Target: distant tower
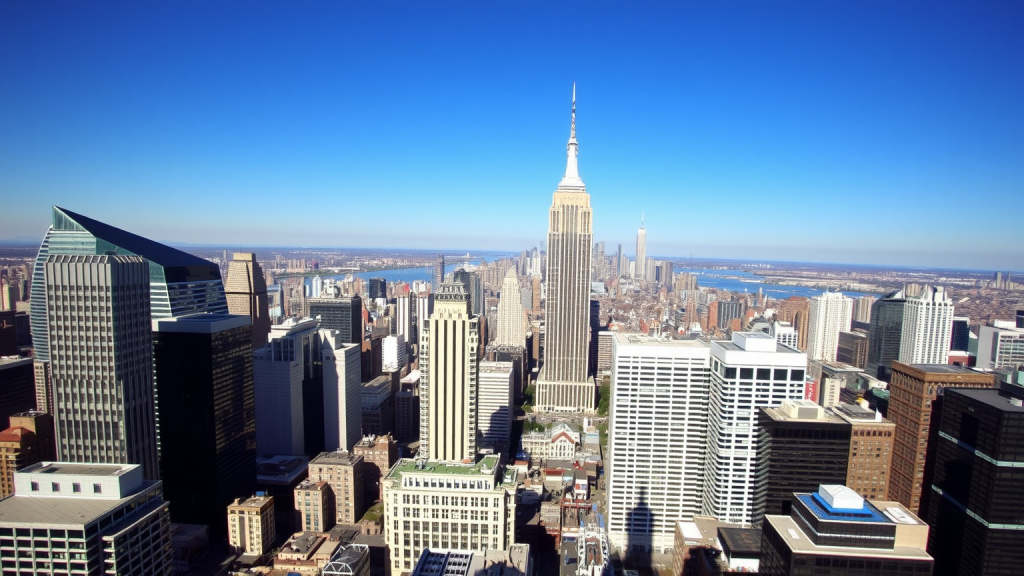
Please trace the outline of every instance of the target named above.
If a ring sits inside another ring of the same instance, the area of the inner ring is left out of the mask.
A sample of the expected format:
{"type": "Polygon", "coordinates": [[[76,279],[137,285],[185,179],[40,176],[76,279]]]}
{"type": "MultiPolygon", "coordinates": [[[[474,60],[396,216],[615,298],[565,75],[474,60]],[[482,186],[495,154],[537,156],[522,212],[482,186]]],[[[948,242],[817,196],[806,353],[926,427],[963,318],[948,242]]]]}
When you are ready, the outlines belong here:
{"type": "Polygon", "coordinates": [[[948,354],[953,324],[954,304],[942,287],[925,286],[922,294],[918,297],[907,299],[903,320],[899,359],[903,364],[945,364],[948,360],[948,354]]]}
{"type": "Polygon", "coordinates": [[[311,297],[316,298],[321,297],[323,290],[323,280],[321,276],[315,276],[312,281],[311,297]]]}
{"type": "Polygon", "coordinates": [[[637,234],[636,247],[636,254],[635,279],[646,279],[646,267],[647,263],[646,250],[646,231],[644,225],[644,218],[642,213],[642,222],[637,234]]]}
{"type": "Polygon", "coordinates": [[[525,346],[525,316],[521,301],[520,287],[514,268],[509,268],[503,281],[498,307],[497,334],[495,345],[502,346],[516,346],[521,347],[525,346]]]}
{"type": "Polygon", "coordinates": [[[230,314],[248,316],[252,323],[252,346],[255,351],[266,346],[271,324],[270,319],[267,286],[261,267],[257,261],[254,253],[235,253],[227,271],[225,283],[225,291],[230,314]]]}
{"type": "Polygon", "coordinates": [[[872,304],[871,311],[868,344],[868,359],[865,371],[871,376],[888,382],[890,378],[891,364],[894,360],[898,360],[901,346],[903,322],[907,299],[903,290],[898,290],[885,295],[872,304]]]}
{"type": "Polygon", "coordinates": [[[839,333],[850,330],[852,317],[853,299],[844,296],[840,293],[827,292],[821,295],[812,297],[809,306],[808,339],[807,354],[810,359],[819,360],[835,361],[837,357],[839,333]]]}
{"type": "Polygon", "coordinates": [[[478,354],[479,338],[478,319],[471,316],[470,306],[464,285],[458,282],[443,282],[434,297],[434,309],[420,336],[420,368],[421,372],[420,399],[421,455],[431,460],[444,461],[459,461],[476,458],[478,374],[479,362],[478,354]]]}
{"type": "Polygon", "coordinates": [[[159,479],[155,420],[150,300],[151,271],[145,260],[138,256],[51,255],[46,258],[44,269],[44,299],[54,395],[58,458],[66,462],[141,464],[146,478],[159,479]]]}
{"type": "Polygon", "coordinates": [[[546,329],[542,368],[538,381],[537,406],[538,411],[565,411],[569,412],[592,411],[595,407],[595,388],[587,379],[589,340],[589,316],[591,253],[593,242],[591,200],[578,173],[577,157],[578,151],[575,128],[575,89],[574,85],[570,136],[567,148],[567,166],[565,174],[554,193],[548,221],[547,261],[545,315],[546,329]]]}
{"type": "Polygon", "coordinates": [[[443,254],[438,254],[438,260],[435,264],[433,275],[433,279],[431,287],[433,291],[439,291],[441,283],[444,281],[445,264],[443,254]]]}

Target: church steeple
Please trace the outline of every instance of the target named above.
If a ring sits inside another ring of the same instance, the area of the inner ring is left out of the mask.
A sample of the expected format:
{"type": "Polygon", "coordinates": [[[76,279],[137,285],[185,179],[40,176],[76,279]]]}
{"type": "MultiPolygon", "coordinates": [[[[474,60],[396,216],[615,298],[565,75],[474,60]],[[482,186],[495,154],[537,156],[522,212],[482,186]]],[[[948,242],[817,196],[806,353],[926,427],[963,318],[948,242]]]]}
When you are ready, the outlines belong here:
{"type": "Polygon", "coordinates": [[[571,123],[570,136],[567,147],[567,165],[565,174],[558,188],[586,188],[579,176],[577,159],[578,153],[578,144],[576,138],[575,113],[575,94],[576,90],[574,82],[571,115],[571,123]]]}

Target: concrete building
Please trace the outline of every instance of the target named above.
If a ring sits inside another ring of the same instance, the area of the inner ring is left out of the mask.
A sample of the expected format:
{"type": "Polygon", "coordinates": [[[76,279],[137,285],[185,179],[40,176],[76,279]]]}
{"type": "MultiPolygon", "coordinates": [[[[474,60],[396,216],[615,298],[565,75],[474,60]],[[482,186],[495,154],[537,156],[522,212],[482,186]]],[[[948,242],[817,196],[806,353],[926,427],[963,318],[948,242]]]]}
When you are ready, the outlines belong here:
{"type": "Polygon", "coordinates": [[[362,300],[359,295],[345,296],[340,296],[340,288],[336,287],[334,293],[325,297],[309,299],[309,316],[317,320],[319,327],[323,329],[337,330],[341,335],[342,341],[349,344],[362,343],[364,334],[363,323],[363,307],[362,300]]]}
{"type": "Polygon", "coordinates": [[[153,363],[161,416],[159,441],[160,477],[163,481],[166,500],[171,502],[172,520],[178,523],[207,525],[212,539],[219,541],[225,537],[223,510],[237,495],[250,493],[255,489],[256,466],[256,428],[251,325],[249,316],[223,314],[196,314],[153,320],[153,363]]]}
{"type": "Polygon", "coordinates": [[[808,341],[807,355],[810,359],[835,361],[839,342],[839,332],[849,331],[851,327],[853,300],[837,292],[827,292],[821,295],[812,297],[809,304],[808,341]]]}
{"type": "Polygon", "coordinates": [[[710,387],[710,348],[699,340],[661,340],[636,334],[616,334],[613,340],[613,356],[608,451],[606,458],[608,529],[612,546],[625,552],[644,554],[672,546],[675,519],[690,519],[701,510],[705,479],[702,472],[706,452],[710,387]]]}
{"type": "Polygon", "coordinates": [[[852,320],[859,323],[866,324],[870,324],[872,306],[878,300],[875,296],[866,295],[858,298],[854,299],[852,314],[852,320]]]}
{"type": "Polygon", "coordinates": [[[513,364],[509,362],[497,362],[485,361],[479,363],[477,405],[478,432],[477,443],[478,448],[491,448],[497,453],[508,453],[513,414],[513,364]]]}
{"type": "Polygon", "coordinates": [[[844,485],[820,486],[818,492],[793,494],[791,515],[767,515],[762,530],[762,554],[757,573],[768,576],[779,576],[821,574],[851,575],[932,574],[933,559],[925,552],[929,526],[896,502],[867,502],[844,485]]]}
{"type": "Polygon", "coordinates": [[[365,471],[363,456],[343,451],[321,453],[309,463],[308,479],[314,482],[326,481],[330,486],[337,523],[352,524],[358,522],[365,510],[364,503],[364,477],[365,471]]]}
{"type": "Polygon", "coordinates": [[[333,330],[320,330],[319,335],[321,343],[320,358],[322,367],[323,387],[323,408],[324,446],[325,450],[351,449],[361,437],[362,421],[361,348],[359,344],[345,343],[340,332],[333,330]]]}
{"type": "Polygon", "coordinates": [[[757,461],[754,473],[754,490],[751,523],[759,528],[766,515],[789,515],[793,493],[811,491],[821,484],[841,484],[847,478],[852,427],[849,423],[809,400],[785,400],[777,407],[761,408],[758,421],[759,434],[757,446],[757,461]]]}
{"type": "Polygon", "coordinates": [[[485,574],[489,576],[533,576],[533,561],[528,544],[513,544],[506,550],[486,550],[480,551],[424,548],[412,572],[412,576],[477,576],[485,574]]]}
{"type": "Polygon", "coordinates": [[[772,322],[770,333],[775,339],[777,343],[788,346],[794,349],[798,349],[799,336],[796,330],[790,322],[779,321],[772,322]]]}
{"type": "Polygon", "coordinates": [[[935,474],[929,487],[931,494],[926,517],[932,527],[929,550],[936,560],[936,574],[945,575],[973,574],[1010,574],[1020,571],[1024,545],[1024,502],[1021,497],[1024,484],[1024,425],[1024,380],[1003,384],[998,389],[946,389],[940,412],[933,424],[939,429],[933,460],[935,474]]]}
{"type": "Polygon", "coordinates": [[[997,320],[993,326],[981,326],[979,332],[976,367],[983,369],[993,369],[1003,367],[1014,367],[1024,364],[1024,328],[1017,328],[1014,322],[1003,323],[997,320]]]}
{"type": "Polygon", "coordinates": [[[461,461],[475,458],[477,450],[478,401],[479,337],[478,319],[472,316],[464,286],[460,283],[443,282],[435,296],[434,311],[420,336],[420,355],[419,359],[421,375],[420,392],[420,454],[429,459],[441,461],[461,461]]]}
{"type": "Polygon", "coordinates": [[[362,384],[361,391],[362,413],[362,434],[384,435],[394,433],[395,409],[393,390],[393,379],[391,375],[381,375],[368,382],[362,384]]]}
{"type": "Polygon", "coordinates": [[[574,88],[571,128],[567,151],[567,166],[565,174],[554,194],[548,222],[545,316],[546,328],[543,361],[538,379],[536,406],[537,411],[590,412],[595,409],[596,387],[587,377],[589,342],[590,276],[593,238],[590,198],[579,175],[577,160],[578,148],[575,125],[575,92],[574,88]]]}
{"type": "MultiPolygon", "coordinates": [[[[840,362],[854,366],[862,370],[866,368],[868,357],[869,343],[867,333],[861,332],[856,330],[851,332],[845,331],[839,333],[838,346],[836,359],[840,362]]],[[[871,377],[877,377],[874,373],[871,377]]]]}
{"type": "Polygon", "coordinates": [[[414,310],[413,303],[416,299],[414,294],[400,294],[395,298],[396,326],[395,335],[405,344],[415,343],[414,334],[414,310]]]}
{"type": "Polygon", "coordinates": [[[304,402],[304,392],[314,384],[321,384],[314,379],[314,361],[320,354],[317,344],[317,321],[308,318],[303,320],[289,319],[282,324],[272,327],[269,345],[261,350],[254,350],[254,379],[257,427],[257,451],[261,454],[297,455],[306,454],[304,402]]]}
{"type": "Polygon", "coordinates": [[[926,470],[927,455],[934,447],[934,439],[938,430],[933,426],[937,416],[936,400],[946,388],[993,388],[995,381],[993,374],[979,372],[966,368],[941,364],[906,365],[900,362],[892,362],[892,377],[889,388],[890,398],[887,416],[896,426],[893,459],[889,488],[889,497],[898,501],[916,514],[926,502],[922,501],[924,487],[931,483],[930,468],[926,470]]]}
{"type": "Polygon", "coordinates": [[[462,464],[403,459],[393,467],[384,482],[385,526],[385,539],[390,551],[391,572],[395,574],[412,570],[424,548],[455,548],[474,551],[508,549],[515,541],[515,472],[506,472],[500,465],[500,455],[488,455],[473,463],[462,464]]]}
{"type": "Polygon", "coordinates": [[[382,366],[383,370],[399,371],[404,369],[408,364],[408,359],[406,351],[406,344],[400,340],[397,336],[391,335],[382,338],[382,366]]]}
{"type": "Polygon", "coordinates": [[[513,346],[524,347],[526,340],[526,318],[522,303],[522,298],[518,278],[513,267],[509,269],[502,283],[498,307],[497,326],[497,333],[494,343],[500,346],[513,346]]]}
{"type": "Polygon", "coordinates": [[[44,461],[56,460],[56,447],[54,435],[54,424],[52,416],[44,412],[29,411],[10,416],[10,426],[0,433],[0,498],[5,498],[14,493],[15,486],[14,479],[15,472],[33,464],[44,461]]]}
{"type": "Polygon", "coordinates": [[[262,269],[254,253],[234,253],[232,262],[228,266],[224,283],[224,287],[228,308],[231,314],[249,317],[252,337],[252,349],[256,350],[266,346],[270,332],[271,324],[267,286],[262,269]]]}
{"type": "Polygon", "coordinates": [[[335,500],[329,484],[325,481],[315,481],[307,479],[294,488],[294,499],[295,511],[299,518],[299,524],[303,532],[325,532],[331,529],[336,521],[336,513],[334,508],[335,500]]]}
{"type": "Polygon", "coordinates": [[[161,482],[144,479],[140,465],[110,464],[88,464],[40,462],[15,473],[15,495],[0,501],[0,534],[4,535],[0,551],[0,563],[5,574],[158,575],[171,575],[171,541],[168,505],[162,498],[161,482]]]}
{"type": "Polygon", "coordinates": [[[954,315],[954,304],[942,287],[925,286],[920,296],[907,299],[904,314],[899,360],[902,364],[941,364],[947,362],[954,315]]]}
{"type": "Polygon", "coordinates": [[[46,331],[50,356],[54,394],[58,457],[64,461],[103,463],[132,463],[142,465],[145,477],[159,479],[153,371],[150,298],[151,270],[146,260],[136,256],[49,255],[44,265],[46,331]],[[107,343],[88,347],[81,344],[86,341],[107,343]]]}
{"type": "Polygon", "coordinates": [[[392,466],[398,459],[398,448],[395,439],[390,435],[383,435],[379,436],[366,436],[355,445],[352,454],[363,457],[363,470],[364,502],[370,503],[381,497],[381,481],[386,475],[392,466]]]}
{"type": "Polygon", "coordinates": [[[759,408],[777,405],[786,400],[797,400],[805,398],[807,355],[776,343],[768,334],[753,332],[732,334],[732,341],[711,341],[711,384],[708,415],[707,452],[705,456],[702,512],[727,522],[750,523],[752,510],[753,473],[756,461],[757,417],[759,408]]]}
{"type": "Polygon", "coordinates": [[[229,546],[236,554],[241,556],[243,563],[254,563],[270,551],[276,539],[276,530],[274,497],[259,494],[244,500],[237,499],[227,507],[229,546]]]}
{"type": "Polygon", "coordinates": [[[852,425],[847,474],[845,485],[866,500],[889,500],[888,486],[894,448],[895,424],[883,418],[880,413],[855,404],[841,403],[833,407],[833,413],[852,425]]]}
{"type": "Polygon", "coordinates": [[[521,438],[521,449],[535,464],[544,462],[549,459],[574,461],[580,448],[581,442],[580,434],[564,422],[554,423],[549,429],[542,431],[525,432],[521,438]]]}
{"type": "Polygon", "coordinates": [[[798,344],[797,349],[803,351],[807,349],[808,328],[809,320],[809,299],[802,296],[792,296],[775,304],[777,309],[776,319],[785,322],[789,322],[796,331],[798,336],[798,344]]]}

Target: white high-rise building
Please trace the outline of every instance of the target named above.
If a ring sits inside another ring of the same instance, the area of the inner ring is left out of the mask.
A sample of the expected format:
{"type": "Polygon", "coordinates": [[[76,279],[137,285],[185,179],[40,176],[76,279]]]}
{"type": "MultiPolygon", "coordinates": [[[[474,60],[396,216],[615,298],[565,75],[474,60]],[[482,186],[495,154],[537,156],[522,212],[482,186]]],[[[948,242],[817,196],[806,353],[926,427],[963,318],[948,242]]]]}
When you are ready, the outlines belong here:
{"type": "Polygon", "coordinates": [[[420,395],[420,455],[434,461],[458,462],[476,457],[478,394],[479,336],[478,319],[471,315],[469,299],[463,284],[458,282],[442,282],[434,298],[434,310],[420,335],[419,366],[421,372],[420,395]]]}
{"type": "Polygon", "coordinates": [[[946,364],[951,340],[954,310],[954,303],[941,286],[925,286],[918,297],[907,298],[903,318],[902,336],[900,346],[899,361],[905,364],[946,364]]]}
{"type": "Polygon", "coordinates": [[[514,346],[521,347],[525,346],[526,334],[525,326],[526,322],[525,314],[522,304],[522,297],[518,279],[514,268],[509,268],[502,283],[498,309],[496,345],[503,346],[514,346]]]}
{"type": "Polygon", "coordinates": [[[140,256],[50,254],[44,264],[45,323],[51,367],[58,457],[64,461],[122,464],[140,464],[147,479],[159,479],[153,373],[153,354],[150,293],[150,265],[140,256]]]}
{"type": "Polygon", "coordinates": [[[361,344],[345,343],[343,334],[335,330],[320,330],[321,350],[321,358],[323,369],[323,401],[325,442],[324,447],[325,451],[351,450],[361,437],[362,421],[361,344]]]}
{"type": "Polygon", "coordinates": [[[538,378],[536,410],[541,411],[589,412],[595,409],[596,389],[587,377],[590,328],[589,324],[591,252],[593,243],[592,214],[589,195],[579,175],[577,161],[578,147],[575,130],[575,89],[574,85],[571,128],[567,151],[567,165],[565,174],[554,193],[548,223],[545,317],[545,340],[541,371],[538,378]]]}
{"type": "Polygon", "coordinates": [[[638,279],[646,279],[646,265],[647,261],[646,250],[646,231],[644,225],[644,219],[642,214],[642,222],[637,234],[636,244],[635,277],[638,279]]]}
{"type": "Polygon", "coordinates": [[[315,276],[312,280],[312,285],[311,296],[314,298],[318,298],[322,296],[323,290],[323,280],[321,276],[315,276]]]}
{"type": "Polygon", "coordinates": [[[1024,363],[1024,328],[1017,328],[1014,322],[1005,322],[996,320],[992,326],[980,326],[977,350],[977,367],[984,369],[993,369],[1006,366],[1018,366],[1024,363]]]}
{"type": "Polygon", "coordinates": [[[478,447],[490,447],[497,453],[507,453],[511,430],[513,403],[513,363],[507,362],[484,361],[479,363],[478,382],[478,447]]]}
{"type": "Polygon", "coordinates": [[[434,309],[434,293],[421,292],[416,295],[414,306],[416,336],[413,341],[417,341],[422,333],[434,309]]]}
{"type": "Polygon", "coordinates": [[[798,350],[798,332],[790,322],[778,321],[774,321],[771,327],[771,335],[776,339],[777,343],[785,345],[798,350]]]}
{"type": "Polygon", "coordinates": [[[700,340],[660,340],[637,334],[615,334],[612,339],[613,350],[608,454],[606,459],[608,528],[612,544],[621,550],[639,546],[661,550],[672,546],[676,520],[690,520],[701,511],[702,506],[710,388],[710,347],[700,340]]]}
{"type": "Polygon", "coordinates": [[[305,453],[305,445],[302,384],[308,367],[310,374],[317,350],[315,343],[317,336],[317,319],[306,318],[301,320],[288,319],[283,324],[272,326],[268,347],[254,351],[254,382],[257,428],[257,452],[261,454],[286,455],[300,455],[305,453]]]}
{"type": "Polygon", "coordinates": [[[818,360],[835,361],[838,348],[839,332],[850,331],[853,306],[853,300],[837,292],[826,292],[822,295],[811,297],[809,304],[807,351],[808,358],[818,360]]]}
{"type": "Polygon", "coordinates": [[[407,294],[396,296],[395,308],[396,320],[396,326],[395,333],[402,342],[409,343],[413,341],[413,303],[415,296],[407,294]]]}
{"type": "Polygon", "coordinates": [[[724,522],[749,523],[751,519],[753,476],[757,453],[758,413],[760,408],[779,405],[785,400],[804,399],[806,384],[807,355],[777,343],[773,337],[761,332],[740,332],[732,334],[732,341],[711,341],[711,379],[703,503],[703,514],[713,516],[724,522]]]}
{"type": "Polygon", "coordinates": [[[408,363],[406,344],[398,337],[393,335],[385,337],[382,341],[382,365],[385,370],[389,370],[398,371],[404,368],[408,363]]]}

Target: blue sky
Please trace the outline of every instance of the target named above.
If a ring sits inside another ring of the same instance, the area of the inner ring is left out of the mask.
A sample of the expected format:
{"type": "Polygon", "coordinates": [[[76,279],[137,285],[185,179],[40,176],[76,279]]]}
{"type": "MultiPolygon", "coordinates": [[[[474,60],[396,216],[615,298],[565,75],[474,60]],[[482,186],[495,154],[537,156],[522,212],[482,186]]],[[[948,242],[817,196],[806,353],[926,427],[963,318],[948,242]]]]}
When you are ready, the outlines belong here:
{"type": "Polygon", "coordinates": [[[645,212],[649,254],[751,259],[1024,269],[1024,34],[1024,2],[701,2],[697,3],[240,1],[179,2],[0,2],[0,238],[42,237],[54,203],[162,241],[239,245],[354,246],[520,250],[544,239],[551,196],[564,170],[572,82],[576,81],[580,172],[593,199],[595,238],[632,254],[641,211],[645,212]]]}

